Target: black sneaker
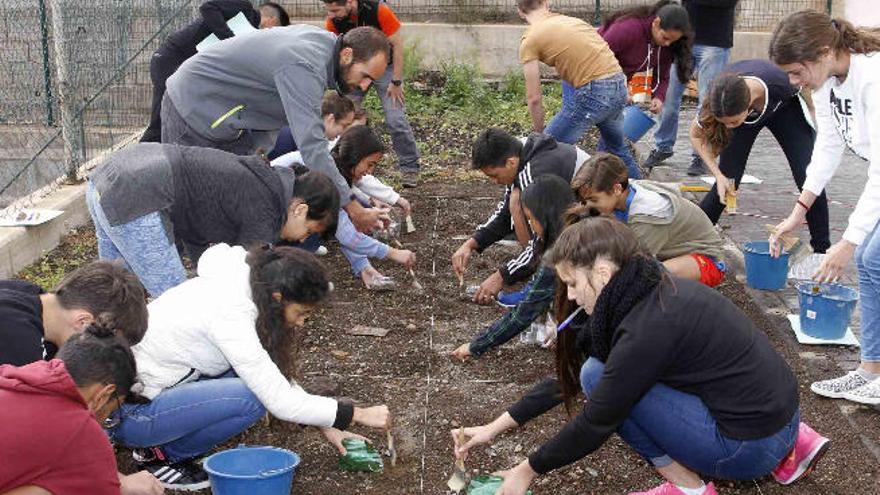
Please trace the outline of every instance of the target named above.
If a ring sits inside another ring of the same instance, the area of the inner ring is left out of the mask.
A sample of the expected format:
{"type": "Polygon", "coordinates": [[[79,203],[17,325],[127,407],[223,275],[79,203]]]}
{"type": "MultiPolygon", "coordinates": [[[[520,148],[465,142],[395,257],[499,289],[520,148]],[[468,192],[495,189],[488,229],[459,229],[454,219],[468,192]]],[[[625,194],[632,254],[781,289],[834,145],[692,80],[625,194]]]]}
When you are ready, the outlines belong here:
{"type": "Polygon", "coordinates": [[[709,174],[709,171],[702,159],[698,156],[694,156],[691,163],[686,172],[688,176],[700,176],[709,174]]]}
{"type": "Polygon", "coordinates": [[[195,458],[174,463],[167,460],[159,447],[144,449],[137,449],[133,452],[133,456],[138,465],[139,469],[149,471],[167,490],[192,491],[198,491],[209,487],[210,483],[207,474],[195,458]]]}
{"type": "Polygon", "coordinates": [[[642,168],[649,171],[653,168],[672,156],[673,156],[673,152],[661,151],[657,149],[653,149],[643,163],[642,168]]]}

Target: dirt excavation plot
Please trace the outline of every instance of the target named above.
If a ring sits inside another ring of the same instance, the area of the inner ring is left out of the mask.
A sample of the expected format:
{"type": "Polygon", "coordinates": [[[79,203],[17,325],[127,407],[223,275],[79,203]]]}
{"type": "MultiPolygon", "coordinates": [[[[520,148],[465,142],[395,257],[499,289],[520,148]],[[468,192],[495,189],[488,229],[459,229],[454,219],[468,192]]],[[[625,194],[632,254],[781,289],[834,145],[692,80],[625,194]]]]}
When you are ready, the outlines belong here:
{"type": "MultiPolygon", "coordinates": [[[[449,261],[452,252],[493,207],[501,190],[480,181],[458,186],[427,184],[412,195],[418,232],[401,237],[402,243],[418,252],[417,274],[426,291],[412,291],[408,273],[391,262],[377,262],[376,267],[403,283],[396,293],[367,293],[348,271],[348,265],[333,244],[324,261],[337,288],[328,304],[312,318],[300,335],[299,376],[305,386],[318,393],[351,398],[363,405],[387,403],[394,413],[394,430],[399,458],[397,466],[379,474],[346,473],[338,470],[336,453],[316,431],[278,421],[262,422],[228,444],[269,444],[294,450],[303,458],[295,479],[294,494],[444,494],[452,468],[450,429],[491,421],[539,379],[553,373],[552,354],[547,350],[513,341],[478,360],[462,363],[450,360],[446,354],[502,313],[501,308],[477,306],[460,300],[458,282],[451,273],[449,261]],[[345,333],[356,324],[390,329],[386,337],[356,336],[345,333]]],[[[854,414],[859,430],[854,430],[833,401],[822,400],[809,392],[808,383],[820,374],[835,374],[838,370],[807,367],[797,352],[803,352],[786,333],[784,318],[765,315],[737,282],[729,282],[720,289],[742,307],[768,335],[778,350],[783,353],[800,379],[803,417],[835,443],[815,473],[794,487],[783,488],[768,478],[746,483],[719,483],[722,494],[862,494],[880,492],[877,459],[867,451],[860,435],[879,441],[877,412],[858,407],[854,414]]],[[[662,480],[630,449],[614,436],[601,450],[573,465],[536,480],[533,489],[535,494],[621,494],[658,485],[662,480]]],[[[466,465],[469,471],[490,472],[511,467],[565,424],[566,416],[561,406],[521,429],[503,435],[490,447],[476,449],[466,465]]],[[[508,248],[495,248],[472,259],[468,283],[476,283],[511,252],[508,248]]],[[[357,427],[356,431],[370,437],[383,450],[384,434],[357,427]]],[[[118,456],[123,470],[132,470],[129,453],[121,448],[118,456]]]]}
{"type": "MultiPolygon", "coordinates": [[[[394,415],[394,431],[399,459],[397,466],[379,474],[346,473],[338,469],[336,452],[317,431],[276,420],[263,421],[226,444],[272,445],[293,450],[303,458],[294,482],[294,494],[444,494],[453,467],[450,430],[460,425],[475,425],[490,421],[541,378],[553,373],[552,353],[536,346],[520,344],[517,339],[477,360],[459,364],[446,355],[503,313],[499,307],[482,307],[460,300],[458,282],[452,274],[449,260],[453,251],[493,209],[502,189],[462,170],[458,156],[429,171],[429,180],[415,191],[404,193],[414,203],[417,232],[400,238],[404,245],[418,252],[417,275],[426,291],[413,291],[409,273],[391,262],[376,262],[377,268],[401,282],[398,292],[370,293],[351,274],[337,246],[330,242],[330,254],[324,260],[337,290],[298,334],[297,376],[306,388],[316,393],[351,398],[361,405],[388,404],[394,415]],[[346,332],[356,325],[388,329],[385,337],[351,335],[346,332]]],[[[880,445],[880,412],[850,405],[845,416],[835,401],[820,399],[809,391],[810,381],[841,373],[831,360],[805,359],[800,353],[838,352],[796,346],[783,317],[766,315],[748,296],[743,287],[731,278],[720,290],[742,307],[769,336],[800,378],[802,417],[834,443],[812,477],[790,488],[781,487],[768,478],[746,483],[719,483],[720,494],[880,494],[880,470],[867,445],[880,445]]],[[[532,487],[535,494],[621,494],[650,488],[662,482],[633,451],[614,436],[602,449],[573,465],[538,479],[532,487]]],[[[511,467],[564,425],[566,412],[560,407],[518,430],[503,435],[490,447],[476,448],[466,465],[470,471],[490,472],[511,467]]],[[[80,229],[44,260],[22,274],[44,283],[95,256],[92,231],[80,229]]],[[[512,252],[509,248],[494,248],[472,259],[467,283],[477,283],[512,252]]],[[[129,450],[117,449],[121,472],[134,471],[129,450]]],[[[366,435],[384,450],[384,434],[357,427],[354,431],[366,435]]]]}

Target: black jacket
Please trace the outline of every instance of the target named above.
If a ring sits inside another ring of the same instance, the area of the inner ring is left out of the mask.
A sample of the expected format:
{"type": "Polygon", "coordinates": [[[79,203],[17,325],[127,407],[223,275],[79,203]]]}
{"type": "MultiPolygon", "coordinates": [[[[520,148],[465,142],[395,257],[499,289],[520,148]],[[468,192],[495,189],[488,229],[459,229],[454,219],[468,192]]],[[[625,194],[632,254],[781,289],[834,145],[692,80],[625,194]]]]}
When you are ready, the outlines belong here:
{"type": "Polygon", "coordinates": [[[612,335],[610,352],[602,375],[581,414],[568,423],[557,435],[529,457],[530,466],[540,474],[576,461],[599,448],[629,415],[632,408],[650,388],[659,383],[700,398],[716,421],[721,434],[734,440],[752,440],[767,437],[777,432],[789,422],[798,408],[798,384],[786,362],[773,348],[767,338],[735,304],[719,293],[695,281],[676,279],[662,282],[630,310],[612,335]]]}
{"type": "Polygon", "coordinates": [[[259,11],[254,8],[249,0],[209,0],[200,6],[200,17],[167,37],[160,50],[172,50],[187,58],[197,54],[196,45],[213,33],[221,40],[233,37],[234,33],[230,30],[226,22],[240,13],[244,14],[253,27],[258,28],[261,17],[259,11]]]}
{"type": "MultiPolygon", "coordinates": [[[[473,236],[478,246],[478,253],[512,233],[513,229],[509,206],[511,192],[516,189],[524,190],[538,177],[544,175],[556,175],[569,183],[574,175],[577,159],[577,151],[574,145],[559,142],[548,135],[533,133],[526,139],[521,152],[518,173],[512,184],[506,188],[503,199],[498,204],[494,213],[483,225],[479,226],[473,236]]],[[[527,247],[515,258],[503,264],[499,269],[504,281],[508,285],[524,280],[533,274],[539,261],[539,253],[535,252],[536,239],[533,238],[527,247]]]]}

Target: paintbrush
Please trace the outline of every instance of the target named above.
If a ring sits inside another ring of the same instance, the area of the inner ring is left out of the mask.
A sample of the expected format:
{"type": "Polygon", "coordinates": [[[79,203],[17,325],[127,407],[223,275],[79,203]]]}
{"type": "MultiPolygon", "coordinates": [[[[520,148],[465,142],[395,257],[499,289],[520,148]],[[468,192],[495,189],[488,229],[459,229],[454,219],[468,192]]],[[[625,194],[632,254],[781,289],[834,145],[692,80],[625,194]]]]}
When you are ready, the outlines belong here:
{"type": "Polygon", "coordinates": [[[557,334],[566,328],[575,318],[579,314],[583,311],[583,307],[579,307],[579,308],[566,318],[561,324],[557,326],[556,332],[557,334]]]}
{"type": "Polygon", "coordinates": [[[418,280],[412,268],[411,269],[410,267],[409,272],[411,275],[413,280],[412,285],[417,291],[421,291],[424,289],[422,285],[418,280]]]}
{"type": "MultiPolygon", "coordinates": [[[[467,473],[464,464],[464,459],[461,457],[456,457],[453,472],[450,478],[447,482],[449,489],[457,493],[458,493],[465,489],[467,485],[467,473]]],[[[463,432],[464,427],[462,425],[459,430],[458,439],[458,444],[461,445],[465,442],[464,430],[463,432]]]]}
{"type": "Polygon", "coordinates": [[[784,250],[789,253],[789,266],[793,266],[802,259],[812,253],[812,249],[804,242],[799,238],[787,233],[779,235],[776,232],[775,226],[769,224],[765,224],[765,228],[770,235],[775,235],[782,242],[784,250]]]}
{"type": "Polygon", "coordinates": [[[394,438],[390,429],[390,428],[386,430],[386,437],[388,450],[388,454],[390,457],[390,462],[392,467],[396,466],[397,456],[396,448],[395,447],[394,438]]]}

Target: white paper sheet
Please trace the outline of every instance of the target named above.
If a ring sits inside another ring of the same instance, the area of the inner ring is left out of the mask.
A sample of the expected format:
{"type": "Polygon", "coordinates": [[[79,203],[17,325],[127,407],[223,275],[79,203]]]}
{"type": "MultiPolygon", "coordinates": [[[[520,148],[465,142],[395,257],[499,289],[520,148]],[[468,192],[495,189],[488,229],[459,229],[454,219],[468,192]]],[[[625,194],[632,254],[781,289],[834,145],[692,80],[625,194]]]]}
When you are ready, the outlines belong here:
{"type": "Polygon", "coordinates": [[[57,217],[64,212],[60,210],[36,209],[23,209],[21,210],[11,211],[0,214],[0,227],[35,226],[47,222],[52,219],[57,217]]]}
{"type": "MultiPolygon", "coordinates": [[[[227,25],[233,33],[237,36],[251,32],[256,31],[256,28],[253,27],[243,13],[240,13],[227,21],[227,25]]],[[[200,52],[209,46],[221,41],[216,35],[212,33],[201,42],[197,44],[196,49],[200,52]]]]}
{"type": "Polygon", "coordinates": [[[800,316],[797,314],[790,314],[787,317],[799,343],[809,345],[846,345],[859,347],[859,343],[850,327],[847,327],[846,332],[842,338],[834,340],[826,340],[815,338],[802,332],[800,322],[800,316]]]}
{"type": "MultiPolygon", "coordinates": [[[[763,180],[749,174],[744,174],[740,184],[762,184],[763,180]]],[[[704,182],[710,185],[715,185],[715,178],[712,176],[702,176],[701,179],[704,182]]]]}

